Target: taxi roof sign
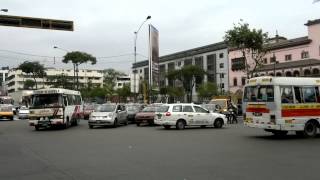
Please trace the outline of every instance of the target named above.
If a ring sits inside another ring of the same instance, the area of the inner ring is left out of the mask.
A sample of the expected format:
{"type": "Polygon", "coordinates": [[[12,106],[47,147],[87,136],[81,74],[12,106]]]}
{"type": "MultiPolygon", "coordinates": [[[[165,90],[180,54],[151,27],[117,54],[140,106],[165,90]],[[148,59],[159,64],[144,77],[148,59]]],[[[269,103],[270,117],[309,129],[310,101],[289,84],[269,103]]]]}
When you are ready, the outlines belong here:
{"type": "Polygon", "coordinates": [[[62,20],[50,19],[39,18],[29,17],[18,16],[4,15],[0,15],[0,26],[7,26],[20,27],[31,28],[44,29],[59,30],[68,31],[72,31],[74,30],[74,26],[73,21],[62,20]]]}

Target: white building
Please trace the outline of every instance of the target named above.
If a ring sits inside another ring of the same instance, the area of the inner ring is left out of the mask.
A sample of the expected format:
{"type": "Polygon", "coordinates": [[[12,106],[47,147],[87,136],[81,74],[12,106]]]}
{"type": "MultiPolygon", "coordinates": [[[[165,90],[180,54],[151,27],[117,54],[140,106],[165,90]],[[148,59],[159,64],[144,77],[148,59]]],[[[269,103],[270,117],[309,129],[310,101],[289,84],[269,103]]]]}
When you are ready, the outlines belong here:
{"type": "Polygon", "coordinates": [[[0,70],[0,95],[2,95],[6,94],[6,90],[7,90],[6,84],[5,82],[8,76],[9,68],[10,67],[2,67],[0,70]]]}
{"type": "MultiPolygon", "coordinates": [[[[179,69],[186,65],[195,65],[200,67],[204,69],[207,73],[204,78],[197,81],[197,85],[207,82],[211,82],[216,84],[221,92],[225,92],[229,90],[228,71],[228,51],[227,46],[223,41],[218,43],[212,44],[188,50],[175,53],[160,57],[159,70],[160,87],[173,87],[178,86],[174,80],[166,78],[166,74],[172,70],[179,69]]],[[[136,71],[136,79],[148,82],[149,76],[149,72],[148,61],[141,61],[133,64],[132,71],[136,71]]],[[[196,94],[196,88],[193,89],[194,93],[192,94],[196,94]]],[[[136,87],[140,87],[137,80],[136,87]]]]}
{"type": "MultiPolygon", "coordinates": [[[[29,75],[25,75],[21,70],[15,69],[10,69],[8,73],[8,78],[6,79],[6,83],[8,90],[9,93],[24,89],[24,82],[29,79],[32,80],[34,79],[29,75]]],[[[80,86],[87,86],[89,82],[92,86],[97,86],[102,87],[103,85],[103,73],[99,70],[79,69],[79,82],[80,86]]],[[[73,69],[63,69],[47,68],[45,71],[48,78],[36,78],[38,88],[47,88],[51,86],[47,84],[47,79],[50,77],[63,74],[71,79],[71,83],[73,80],[74,73],[73,69]]]]}
{"type": "Polygon", "coordinates": [[[116,84],[114,88],[115,89],[123,88],[125,85],[130,85],[130,76],[120,76],[116,78],[116,84]]]}

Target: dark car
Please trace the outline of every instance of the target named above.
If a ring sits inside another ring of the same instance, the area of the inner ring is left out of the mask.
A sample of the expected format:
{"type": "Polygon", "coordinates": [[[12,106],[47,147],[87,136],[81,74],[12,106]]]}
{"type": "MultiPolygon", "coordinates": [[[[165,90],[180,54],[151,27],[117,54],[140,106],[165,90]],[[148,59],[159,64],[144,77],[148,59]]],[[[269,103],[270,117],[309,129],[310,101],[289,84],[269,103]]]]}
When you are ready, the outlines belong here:
{"type": "Polygon", "coordinates": [[[146,107],[136,114],[135,119],[135,121],[137,126],[141,126],[139,125],[143,123],[148,123],[150,125],[154,125],[154,118],[156,110],[160,105],[150,105],[146,107]]]}
{"type": "Polygon", "coordinates": [[[129,122],[135,122],[135,118],[136,114],[142,110],[144,106],[140,104],[128,104],[126,105],[127,113],[127,118],[129,122]]]}

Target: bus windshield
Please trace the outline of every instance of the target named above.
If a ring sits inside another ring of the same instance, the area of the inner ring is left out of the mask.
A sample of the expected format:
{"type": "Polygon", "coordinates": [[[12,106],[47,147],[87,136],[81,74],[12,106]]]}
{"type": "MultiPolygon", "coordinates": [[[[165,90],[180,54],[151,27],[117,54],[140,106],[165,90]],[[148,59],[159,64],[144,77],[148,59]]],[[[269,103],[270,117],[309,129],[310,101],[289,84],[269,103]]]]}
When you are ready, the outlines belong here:
{"type": "Polygon", "coordinates": [[[42,94],[40,95],[34,95],[32,101],[32,108],[38,108],[55,107],[61,107],[63,103],[62,102],[62,95],[60,94],[42,94]]]}
{"type": "Polygon", "coordinates": [[[243,101],[246,102],[273,102],[274,100],[274,90],[273,86],[267,85],[263,86],[251,86],[245,87],[243,101]]]}

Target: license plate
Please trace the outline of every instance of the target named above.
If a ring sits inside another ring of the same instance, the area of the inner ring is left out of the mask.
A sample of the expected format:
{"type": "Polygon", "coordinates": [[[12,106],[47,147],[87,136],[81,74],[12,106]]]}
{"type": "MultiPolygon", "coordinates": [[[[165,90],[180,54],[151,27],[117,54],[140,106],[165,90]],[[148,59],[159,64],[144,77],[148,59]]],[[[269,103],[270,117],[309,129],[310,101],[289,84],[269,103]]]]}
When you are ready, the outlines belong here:
{"type": "Polygon", "coordinates": [[[102,121],[96,121],[96,123],[100,123],[102,121]]]}
{"type": "Polygon", "coordinates": [[[254,112],[253,115],[256,116],[262,116],[262,113],[256,112],[254,112]]]}
{"type": "Polygon", "coordinates": [[[161,119],[162,115],[161,114],[157,114],[158,118],[161,119]]]}

